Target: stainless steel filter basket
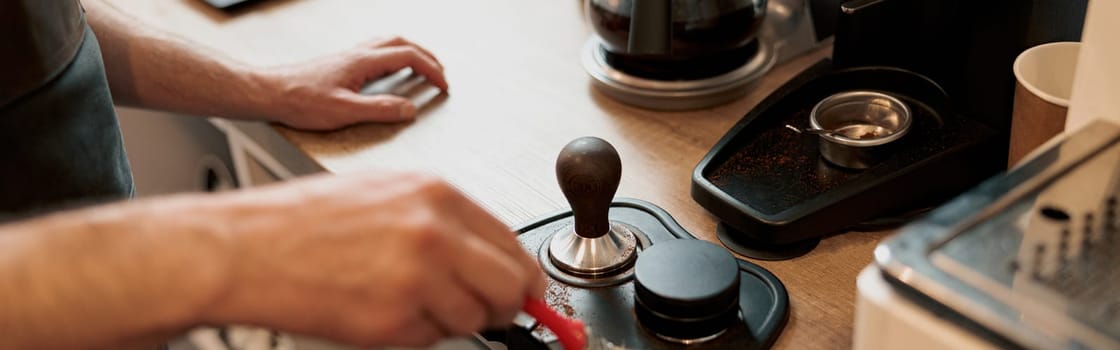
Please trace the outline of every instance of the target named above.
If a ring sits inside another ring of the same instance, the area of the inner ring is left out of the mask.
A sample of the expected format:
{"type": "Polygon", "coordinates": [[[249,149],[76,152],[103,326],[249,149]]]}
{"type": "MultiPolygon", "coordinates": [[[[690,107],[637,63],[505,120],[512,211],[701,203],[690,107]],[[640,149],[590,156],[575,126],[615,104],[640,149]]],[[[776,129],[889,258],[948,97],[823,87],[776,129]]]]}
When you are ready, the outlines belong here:
{"type": "Polygon", "coordinates": [[[907,134],[912,124],[912,114],[907,105],[894,97],[883,93],[872,91],[848,91],[832,95],[820,101],[812,110],[810,116],[810,127],[815,130],[832,130],[832,132],[820,134],[820,150],[822,157],[831,163],[845,168],[862,169],[871,167],[890,154],[891,144],[907,134]]]}

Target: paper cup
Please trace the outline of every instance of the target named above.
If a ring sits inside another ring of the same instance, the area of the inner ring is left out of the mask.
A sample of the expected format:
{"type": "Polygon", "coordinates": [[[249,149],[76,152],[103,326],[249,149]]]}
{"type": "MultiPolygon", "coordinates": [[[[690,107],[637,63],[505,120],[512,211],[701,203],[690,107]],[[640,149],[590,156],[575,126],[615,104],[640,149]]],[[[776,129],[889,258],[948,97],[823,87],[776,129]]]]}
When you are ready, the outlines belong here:
{"type": "Polygon", "coordinates": [[[1056,42],[1036,46],[1022,52],[1014,61],[1013,69],[1016,80],[1009,149],[1008,166],[1012,167],[1037,147],[1063,131],[1071,93],[1080,46],[1079,42],[1056,42]]]}

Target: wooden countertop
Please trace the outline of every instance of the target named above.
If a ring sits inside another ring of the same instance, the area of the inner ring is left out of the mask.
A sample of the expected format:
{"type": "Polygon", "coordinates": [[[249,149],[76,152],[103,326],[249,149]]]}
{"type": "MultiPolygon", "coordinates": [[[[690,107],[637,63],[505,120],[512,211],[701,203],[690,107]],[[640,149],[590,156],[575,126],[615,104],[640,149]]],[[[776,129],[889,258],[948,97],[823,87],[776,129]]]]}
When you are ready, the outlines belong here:
{"type": "MultiPolygon", "coordinates": [[[[341,174],[382,169],[422,170],[440,174],[512,226],[567,206],[556,183],[553,166],[558,151],[571,139],[591,134],[612,142],[623,157],[623,179],[617,196],[640,198],[663,207],[690,232],[714,242],[716,220],[689,197],[691,170],[722,135],[749,109],[801,70],[829,53],[821,49],[779,66],[759,81],[750,95],[718,108],[684,112],[654,112],[621,105],[594,90],[579,61],[580,51],[591,32],[584,24],[579,1],[487,0],[483,1],[269,0],[232,15],[208,8],[198,0],[109,0],[143,20],[252,64],[273,64],[293,62],[347,48],[374,37],[400,34],[432,50],[445,65],[451,93],[424,106],[416,122],[392,125],[363,125],[325,134],[275,128],[326,170],[341,174]]],[[[755,261],[782,279],[791,294],[791,318],[776,348],[850,348],[857,273],[871,261],[873,247],[887,232],[843,234],[826,239],[807,256],[780,262],[755,261]]]]}

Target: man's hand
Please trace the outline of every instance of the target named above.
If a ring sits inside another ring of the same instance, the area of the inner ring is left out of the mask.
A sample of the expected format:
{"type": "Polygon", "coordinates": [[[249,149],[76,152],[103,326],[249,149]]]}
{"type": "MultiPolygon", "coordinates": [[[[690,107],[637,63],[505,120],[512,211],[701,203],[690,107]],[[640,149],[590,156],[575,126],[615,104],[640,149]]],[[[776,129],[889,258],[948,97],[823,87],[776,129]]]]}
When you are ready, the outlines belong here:
{"type": "MultiPolygon", "coordinates": [[[[269,105],[280,107],[270,114],[277,116],[279,122],[301,129],[332,129],[361,122],[395,122],[411,120],[416,116],[416,107],[408,99],[391,95],[362,95],[358,93],[366,83],[405,68],[425,77],[430,83],[444,91],[448,89],[442,66],[433,55],[423,48],[400,37],[377,40],[346,51],[322,57],[305,63],[262,70],[259,76],[265,81],[266,91],[272,94],[273,100],[269,105]]],[[[261,109],[271,110],[267,105],[261,109]]]]}
{"type": "Polygon", "coordinates": [[[321,336],[362,345],[424,346],[445,337],[466,335],[489,326],[508,326],[527,296],[544,296],[545,280],[534,258],[529,257],[506,226],[446,183],[428,176],[398,175],[318,178],[235,195],[226,213],[232,220],[228,237],[235,246],[229,288],[220,294],[203,318],[206,322],[255,324],[298,333],[321,336]]]}
{"type": "Polygon", "coordinates": [[[527,296],[544,297],[544,275],[505,225],[447,184],[430,176],[406,175],[322,176],[218,195],[184,195],[109,205],[62,213],[0,227],[0,330],[0,348],[121,348],[155,342],[198,325],[231,323],[260,326],[361,345],[425,346],[443,338],[509,324],[527,296]]]}
{"type": "Polygon", "coordinates": [[[367,96],[358,94],[364,83],[409,67],[440,89],[448,90],[442,66],[428,51],[404,39],[396,38],[374,41],[340,53],[335,53],[304,63],[272,68],[261,68],[244,64],[177,36],[146,25],[142,19],[132,18],[103,0],[83,0],[89,22],[100,42],[110,86],[117,104],[173,111],[196,115],[279,122],[296,128],[324,130],[361,122],[394,122],[410,120],[416,116],[416,107],[406,99],[389,95],[367,96]]]}

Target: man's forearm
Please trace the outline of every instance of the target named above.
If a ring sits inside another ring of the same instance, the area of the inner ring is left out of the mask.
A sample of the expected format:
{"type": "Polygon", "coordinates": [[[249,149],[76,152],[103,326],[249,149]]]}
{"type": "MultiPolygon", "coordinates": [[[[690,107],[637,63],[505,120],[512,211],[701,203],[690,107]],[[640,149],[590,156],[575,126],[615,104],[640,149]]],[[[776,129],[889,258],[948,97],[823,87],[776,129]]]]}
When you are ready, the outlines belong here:
{"type": "Polygon", "coordinates": [[[219,228],[180,211],[191,197],[180,197],[174,200],[157,203],[138,202],[83,210],[45,217],[0,227],[0,327],[5,335],[0,338],[0,348],[11,349],[90,348],[122,348],[159,340],[159,336],[172,334],[198,322],[199,312],[224,282],[225,251],[219,228]]]}
{"type": "Polygon", "coordinates": [[[265,90],[279,88],[264,80],[252,67],[242,64],[220,54],[193,45],[181,38],[146,25],[103,0],[83,0],[89,22],[100,42],[111,89],[114,99],[118,104],[167,110],[205,116],[215,115],[245,119],[270,119],[275,117],[262,110],[262,106],[275,106],[277,101],[263,101],[278,95],[265,90]]]}
{"type": "Polygon", "coordinates": [[[100,41],[111,88],[117,103],[207,116],[274,121],[296,128],[318,130],[329,130],[364,122],[400,122],[414,119],[417,112],[415,104],[406,97],[389,94],[364,94],[361,89],[369,81],[408,68],[445,92],[448,88],[443,67],[427,50],[403,38],[393,37],[370,41],[340,52],[297,63],[272,67],[251,67],[167,33],[145,25],[109,4],[110,0],[83,0],[89,22],[100,41]]]}

